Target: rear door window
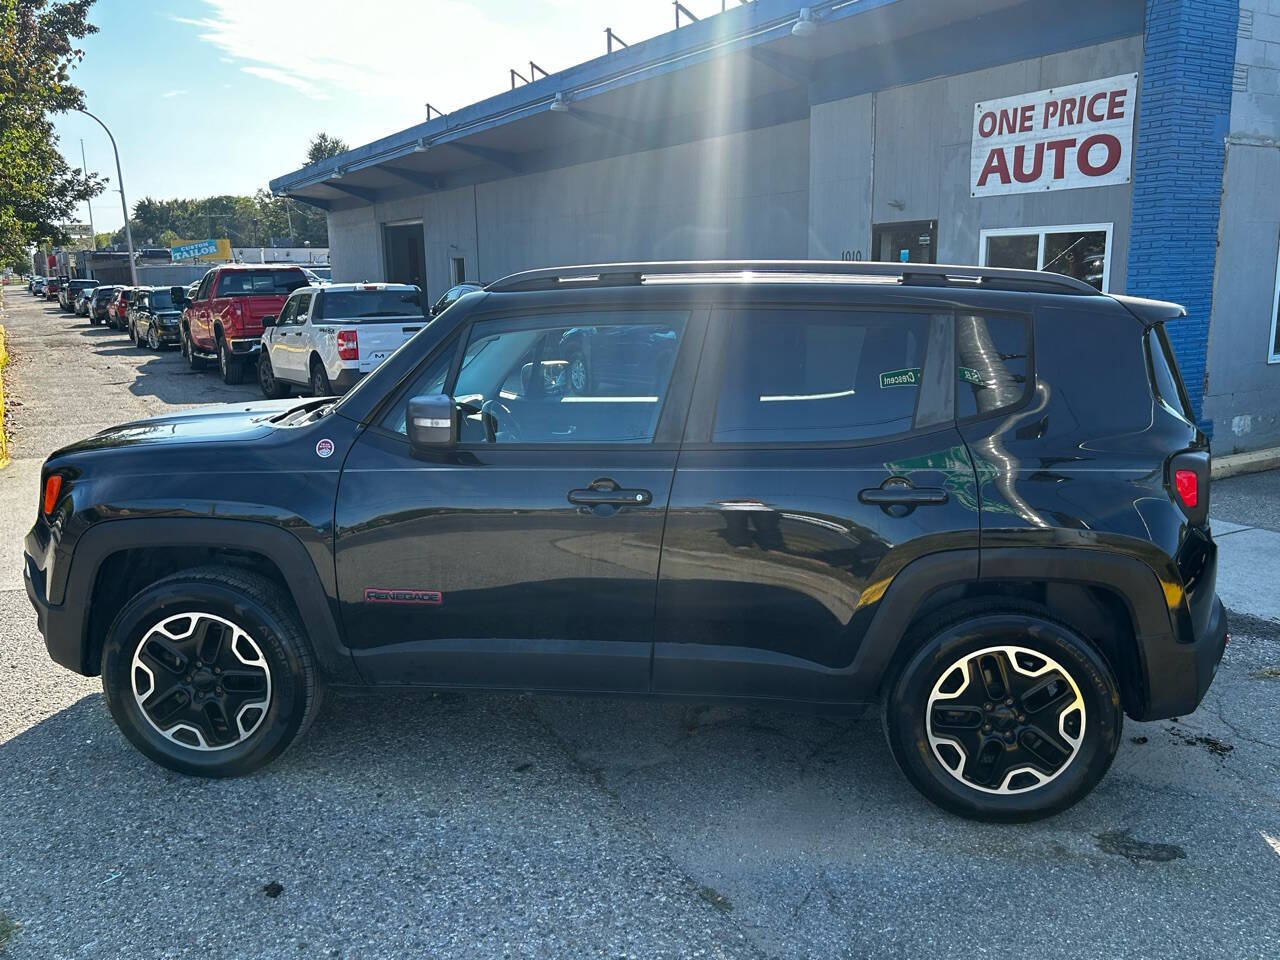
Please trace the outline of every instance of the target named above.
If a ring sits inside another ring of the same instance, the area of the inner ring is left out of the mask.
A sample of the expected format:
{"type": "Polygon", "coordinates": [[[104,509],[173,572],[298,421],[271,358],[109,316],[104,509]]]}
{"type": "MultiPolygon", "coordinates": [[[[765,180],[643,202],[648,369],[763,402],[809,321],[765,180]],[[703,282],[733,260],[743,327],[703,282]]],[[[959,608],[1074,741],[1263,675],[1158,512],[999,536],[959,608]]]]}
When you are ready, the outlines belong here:
{"type": "Polygon", "coordinates": [[[745,310],[733,316],[711,437],[713,443],[738,444],[793,442],[858,442],[900,434],[912,429],[925,376],[925,358],[932,320],[927,314],[846,310],[745,310]]]}

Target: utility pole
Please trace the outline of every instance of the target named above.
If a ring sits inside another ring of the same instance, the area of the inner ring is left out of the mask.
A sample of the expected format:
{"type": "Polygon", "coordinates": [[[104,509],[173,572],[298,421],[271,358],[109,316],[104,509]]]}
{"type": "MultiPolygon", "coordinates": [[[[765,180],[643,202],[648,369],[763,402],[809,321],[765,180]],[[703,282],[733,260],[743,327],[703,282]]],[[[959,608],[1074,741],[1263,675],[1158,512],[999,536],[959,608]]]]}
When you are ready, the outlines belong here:
{"type": "MultiPolygon", "coordinates": [[[[93,251],[97,251],[96,240],[96,233],[94,225],[91,200],[87,198],[86,203],[88,210],[88,215],[91,232],[91,242],[93,251]]],[[[85,159],[84,139],[81,137],[80,142],[82,150],[82,170],[87,176],[87,163],[85,159]]]]}
{"type": "Polygon", "coordinates": [[[112,145],[116,163],[118,182],[124,221],[132,285],[139,286],[138,281],[133,242],[129,218],[129,213],[126,199],[118,150],[114,137],[109,129],[101,119],[83,108],[76,108],[76,110],[95,120],[107,133],[112,145]]]}

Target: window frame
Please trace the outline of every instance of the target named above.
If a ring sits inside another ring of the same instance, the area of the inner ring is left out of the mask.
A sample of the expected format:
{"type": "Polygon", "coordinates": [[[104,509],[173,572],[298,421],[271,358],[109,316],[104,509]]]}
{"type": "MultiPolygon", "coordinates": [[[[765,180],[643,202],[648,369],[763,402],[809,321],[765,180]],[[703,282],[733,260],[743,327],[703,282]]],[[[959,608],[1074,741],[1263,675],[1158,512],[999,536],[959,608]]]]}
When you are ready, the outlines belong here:
{"type": "Polygon", "coordinates": [[[735,315],[753,311],[773,311],[889,314],[898,313],[923,316],[932,323],[934,317],[947,317],[946,340],[950,342],[949,359],[955,364],[954,309],[928,305],[895,303],[761,302],[744,304],[720,303],[713,306],[704,351],[704,360],[698,373],[681,449],[704,452],[768,450],[843,449],[859,448],[896,442],[909,437],[921,437],[955,428],[955,390],[951,391],[948,415],[933,422],[916,426],[921,409],[934,405],[925,403],[924,391],[931,388],[930,378],[923,373],[932,365],[928,349],[932,336],[925,337],[921,391],[912,414],[913,423],[909,429],[892,434],[863,439],[732,442],[713,442],[717,409],[726,368],[727,346],[735,315]]]}
{"type": "MultiPolygon", "coordinates": [[[[611,317],[665,311],[687,315],[666,390],[656,419],[653,439],[646,443],[599,441],[576,443],[520,443],[456,442],[451,449],[464,452],[497,451],[544,452],[551,454],[560,451],[678,450],[694,392],[698,366],[704,351],[711,310],[704,302],[681,303],[659,302],[614,305],[590,304],[548,304],[545,308],[513,307],[469,316],[422,359],[380,403],[367,429],[410,446],[408,437],[383,425],[389,411],[407,403],[414,383],[433,362],[449,350],[452,354],[444,388],[446,395],[453,396],[463,360],[474,329],[478,324],[495,321],[525,321],[535,324],[549,318],[608,313],[611,317]]],[[[627,322],[619,319],[615,325],[627,322]]]]}
{"type": "Polygon", "coordinates": [[[1037,255],[1037,270],[1043,270],[1045,251],[1045,242],[1047,234],[1102,232],[1106,235],[1106,251],[1104,256],[1102,293],[1111,293],[1111,270],[1113,255],[1114,222],[1101,223],[1071,224],[980,229],[979,238],[978,266],[989,266],[987,259],[988,239],[993,237],[1038,236],[1037,255]]]}
{"type": "Polygon", "coordinates": [[[1271,321],[1267,364],[1280,364],[1280,346],[1277,342],[1277,337],[1280,333],[1280,250],[1277,251],[1276,277],[1271,310],[1271,321]]]}

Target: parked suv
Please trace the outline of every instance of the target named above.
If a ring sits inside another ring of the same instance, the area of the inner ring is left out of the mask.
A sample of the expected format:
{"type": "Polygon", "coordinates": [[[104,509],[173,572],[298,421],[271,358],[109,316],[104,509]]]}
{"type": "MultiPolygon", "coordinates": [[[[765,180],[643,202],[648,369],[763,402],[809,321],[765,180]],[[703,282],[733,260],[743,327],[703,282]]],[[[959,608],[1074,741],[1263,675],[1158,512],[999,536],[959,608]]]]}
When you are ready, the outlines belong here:
{"type": "Polygon", "coordinates": [[[125,286],[116,287],[107,311],[106,322],[109,327],[120,330],[126,330],[128,325],[128,313],[137,288],[125,286]]]}
{"type": "Polygon", "coordinates": [[[136,345],[157,351],[169,345],[178,345],[180,341],[179,328],[181,313],[172,299],[171,289],[166,286],[139,289],[129,312],[129,324],[131,337],[136,345]]]}
{"type": "Polygon", "coordinates": [[[426,323],[419,288],[409,284],[341,284],[302,288],[291,293],[278,317],[265,316],[258,370],[259,384],[264,395],[275,400],[287,396],[294,387],[310,388],[312,395],[322,397],[347,391],[420,330],[426,323]]]}
{"type": "Polygon", "coordinates": [[[98,286],[94,291],[93,298],[89,305],[89,317],[91,325],[99,325],[108,319],[108,314],[115,292],[120,288],[116,286],[98,286]]]}
{"type": "Polygon", "coordinates": [[[96,286],[96,281],[88,279],[66,279],[61,282],[59,289],[58,300],[60,309],[65,312],[75,312],[77,299],[80,293],[87,289],[91,289],[96,286]]]}
{"type": "Polygon", "coordinates": [[[84,675],[101,674],[109,710],[127,737],[152,760],[189,775],[240,775],[272,761],[309,725],[325,684],[651,695],[697,701],[795,702],[833,711],[881,703],[891,752],[910,781],[940,806],[969,817],[1023,821],[1059,812],[1091,791],[1114,759],[1125,714],[1142,721],[1187,715],[1204,697],[1227,639],[1208,520],[1210,450],[1190,411],[1163,325],[1185,314],[1174,304],[1105,295],[1083,282],[1050,273],[923,264],[776,263],[597,265],[517,274],[462,298],[341,399],[213,407],[124,425],[58,451],[44,465],[38,518],[26,541],[26,585],[53,660],[84,675]],[[596,356],[585,391],[574,392],[566,375],[579,330],[614,333],[632,348],[596,356]]]}
{"type": "Polygon", "coordinates": [[[173,300],[183,309],[180,335],[184,355],[193,370],[203,369],[208,361],[216,360],[224,382],[237,385],[243,381],[246,362],[256,362],[263,330],[262,319],[267,316],[278,316],[288,295],[297,289],[309,285],[306,275],[296,266],[226,265],[213,268],[204,276],[193,297],[187,299],[185,287],[172,287],[173,300]]]}

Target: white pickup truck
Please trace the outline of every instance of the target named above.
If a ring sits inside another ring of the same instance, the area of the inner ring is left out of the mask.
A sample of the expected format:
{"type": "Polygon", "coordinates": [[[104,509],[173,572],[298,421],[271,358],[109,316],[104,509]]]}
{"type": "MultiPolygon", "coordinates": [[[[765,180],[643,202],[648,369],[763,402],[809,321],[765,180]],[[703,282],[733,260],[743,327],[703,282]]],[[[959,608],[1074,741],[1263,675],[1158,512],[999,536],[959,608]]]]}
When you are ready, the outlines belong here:
{"type": "Polygon", "coordinates": [[[277,317],[265,317],[258,367],[259,384],[264,395],[275,400],[289,395],[293,388],[308,389],[314,396],[328,396],[348,390],[363,376],[374,369],[427,323],[418,286],[382,283],[345,283],[303,287],[291,293],[277,317]]]}

